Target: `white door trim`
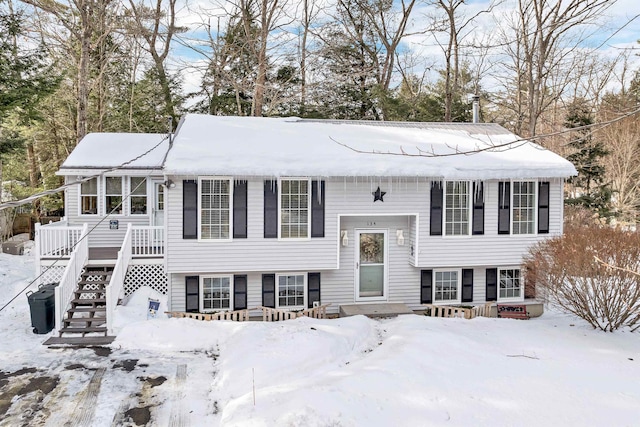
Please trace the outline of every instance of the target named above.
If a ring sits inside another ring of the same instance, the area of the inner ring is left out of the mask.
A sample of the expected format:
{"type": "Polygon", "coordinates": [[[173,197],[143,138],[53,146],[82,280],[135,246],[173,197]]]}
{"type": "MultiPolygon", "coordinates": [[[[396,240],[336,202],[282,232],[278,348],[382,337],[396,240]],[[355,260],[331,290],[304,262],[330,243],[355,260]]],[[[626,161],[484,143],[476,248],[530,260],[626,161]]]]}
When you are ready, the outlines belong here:
{"type": "Polygon", "coordinates": [[[360,302],[365,302],[388,301],[388,280],[389,270],[388,229],[373,228],[369,229],[365,228],[355,228],[355,240],[354,277],[354,293],[355,301],[360,302]],[[380,233],[384,235],[383,261],[383,296],[360,296],[360,242],[361,234],[368,234],[370,233],[380,233]]]}

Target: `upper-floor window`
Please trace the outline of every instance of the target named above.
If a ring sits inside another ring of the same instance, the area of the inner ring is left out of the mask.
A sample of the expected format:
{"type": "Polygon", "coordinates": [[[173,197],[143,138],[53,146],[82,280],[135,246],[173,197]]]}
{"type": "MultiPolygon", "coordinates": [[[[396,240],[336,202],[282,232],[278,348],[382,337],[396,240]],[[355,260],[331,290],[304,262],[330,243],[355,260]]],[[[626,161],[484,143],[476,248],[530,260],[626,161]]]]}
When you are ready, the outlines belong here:
{"type": "Polygon", "coordinates": [[[231,180],[226,178],[201,178],[199,187],[200,199],[200,205],[199,226],[201,239],[230,239],[231,234],[231,203],[232,197],[231,180]]]}
{"type": "Polygon", "coordinates": [[[535,215],[536,209],[536,181],[513,181],[512,212],[512,234],[534,234],[536,221],[535,215]]]}
{"type": "Polygon", "coordinates": [[[133,215],[142,215],[147,214],[147,181],[145,177],[130,177],[130,197],[129,201],[130,209],[130,213],[133,215]]]}
{"type": "Polygon", "coordinates": [[[81,183],[80,188],[80,214],[85,215],[96,215],[98,212],[98,182],[97,178],[92,178],[88,180],[81,183]]]}
{"type": "Polygon", "coordinates": [[[105,214],[123,214],[123,177],[105,177],[105,214]]]}
{"type": "Polygon", "coordinates": [[[282,179],[280,187],[280,238],[309,238],[310,226],[310,211],[309,207],[310,203],[310,187],[308,179],[282,179]]]}
{"type": "Polygon", "coordinates": [[[470,234],[470,219],[471,215],[470,192],[470,182],[466,181],[447,181],[445,187],[445,210],[444,223],[445,235],[457,236],[470,234]]]}

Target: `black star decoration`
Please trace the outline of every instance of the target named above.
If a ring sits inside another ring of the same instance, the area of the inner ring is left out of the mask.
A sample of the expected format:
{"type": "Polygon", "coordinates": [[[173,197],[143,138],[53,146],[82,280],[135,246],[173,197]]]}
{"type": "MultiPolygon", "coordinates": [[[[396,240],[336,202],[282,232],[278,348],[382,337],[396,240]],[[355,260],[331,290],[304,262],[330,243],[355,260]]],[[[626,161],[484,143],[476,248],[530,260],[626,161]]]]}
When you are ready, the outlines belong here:
{"type": "Polygon", "coordinates": [[[380,190],[380,188],[379,186],[375,192],[371,192],[374,197],[374,202],[378,201],[379,200],[382,202],[384,202],[383,197],[387,193],[380,190]]]}

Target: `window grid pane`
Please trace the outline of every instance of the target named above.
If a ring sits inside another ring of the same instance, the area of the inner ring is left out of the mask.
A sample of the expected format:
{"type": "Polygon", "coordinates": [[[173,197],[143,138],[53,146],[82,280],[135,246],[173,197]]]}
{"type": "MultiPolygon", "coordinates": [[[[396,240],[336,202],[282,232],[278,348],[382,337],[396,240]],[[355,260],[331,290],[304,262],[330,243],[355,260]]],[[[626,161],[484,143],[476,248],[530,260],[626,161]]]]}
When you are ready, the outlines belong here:
{"type": "Polygon", "coordinates": [[[97,178],[93,178],[89,180],[82,183],[80,188],[81,200],[81,214],[86,215],[93,215],[97,214],[98,206],[98,199],[97,178]]]}
{"type": "Polygon", "coordinates": [[[469,182],[465,181],[447,181],[445,188],[445,235],[469,235],[469,206],[470,201],[469,194],[469,182]]]}
{"type": "Polygon", "coordinates": [[[283,275],[278,277],[278,307],[304,307],[304,275],[283,275]]]}
{"type": "Polygon", "coordinates": [[[130,209],[132,215],[140,215],[147,214],[147,197],[146,178],[142,177],[130,177],[130,209]]]}
{"type": "Polygon", "coordinates": [[[203,279],[203,310],[225,310],[230,308],[230,298],[231,294],[230,277],[209,277],[203,279]]]}
{"type": "Polygon", "coordinates": [[[500,270],[500,281],[499,298],[519,298],[521,295],[521,286],[520,269],[509,269],[507,270],[500,270]]]}
{"type": "Polygon", "coordinates": [[[536,205],[535,198],[535,182],[529,181],[525,182],[513,182],[513,211],[512,234],[535,234],[535,209],[536,205]]]}
{"type": "Polygon", "coordinates": [[[122,177],[105,177],[105,213],[122,214],[123,210],[123,200],[122,193],[123,195],[122,177]]]}
{"type": "Polygon", "coordinates": [[[458,297],[458,271],[438,271],[440,272],[435,272],[434,301],[457,301],[458,297]]]}
{"type": "Polygon", "coordinates": [[[201,204],[201,218],[200,235],[202,239],[228,239],[230,235],[229,231],[230,227],[230,180],[201,180],[201,194],[200,198],[201,204]]]}
{"type": "Polygon", "coordinates": [[[307,180],[282,180],[281,191],[281,213],[280,238],[307,238],[309,229],[308,225],[309,203],[309,185],[307,180]]]}

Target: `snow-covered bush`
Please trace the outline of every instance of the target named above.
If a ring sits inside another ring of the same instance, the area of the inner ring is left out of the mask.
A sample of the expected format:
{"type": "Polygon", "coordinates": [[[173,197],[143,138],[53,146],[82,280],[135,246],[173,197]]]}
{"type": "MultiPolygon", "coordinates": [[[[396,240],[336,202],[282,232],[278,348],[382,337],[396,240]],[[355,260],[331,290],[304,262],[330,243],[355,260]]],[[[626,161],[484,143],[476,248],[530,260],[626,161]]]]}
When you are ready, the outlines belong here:
{"type": "Polygon", "coordinates": [[[540,243],[532,248],[525,261],[525,271],[527,283],[535,285],[538,296],[546,298],[550,303],[585,320],[595,328],[605,331],[613,331],[621,327],[630,327],[632,331],[640,328],[640,233],[627,231],[589,222],[583,223],[572,223],[565,225],[565,235],[540,243]]]}

